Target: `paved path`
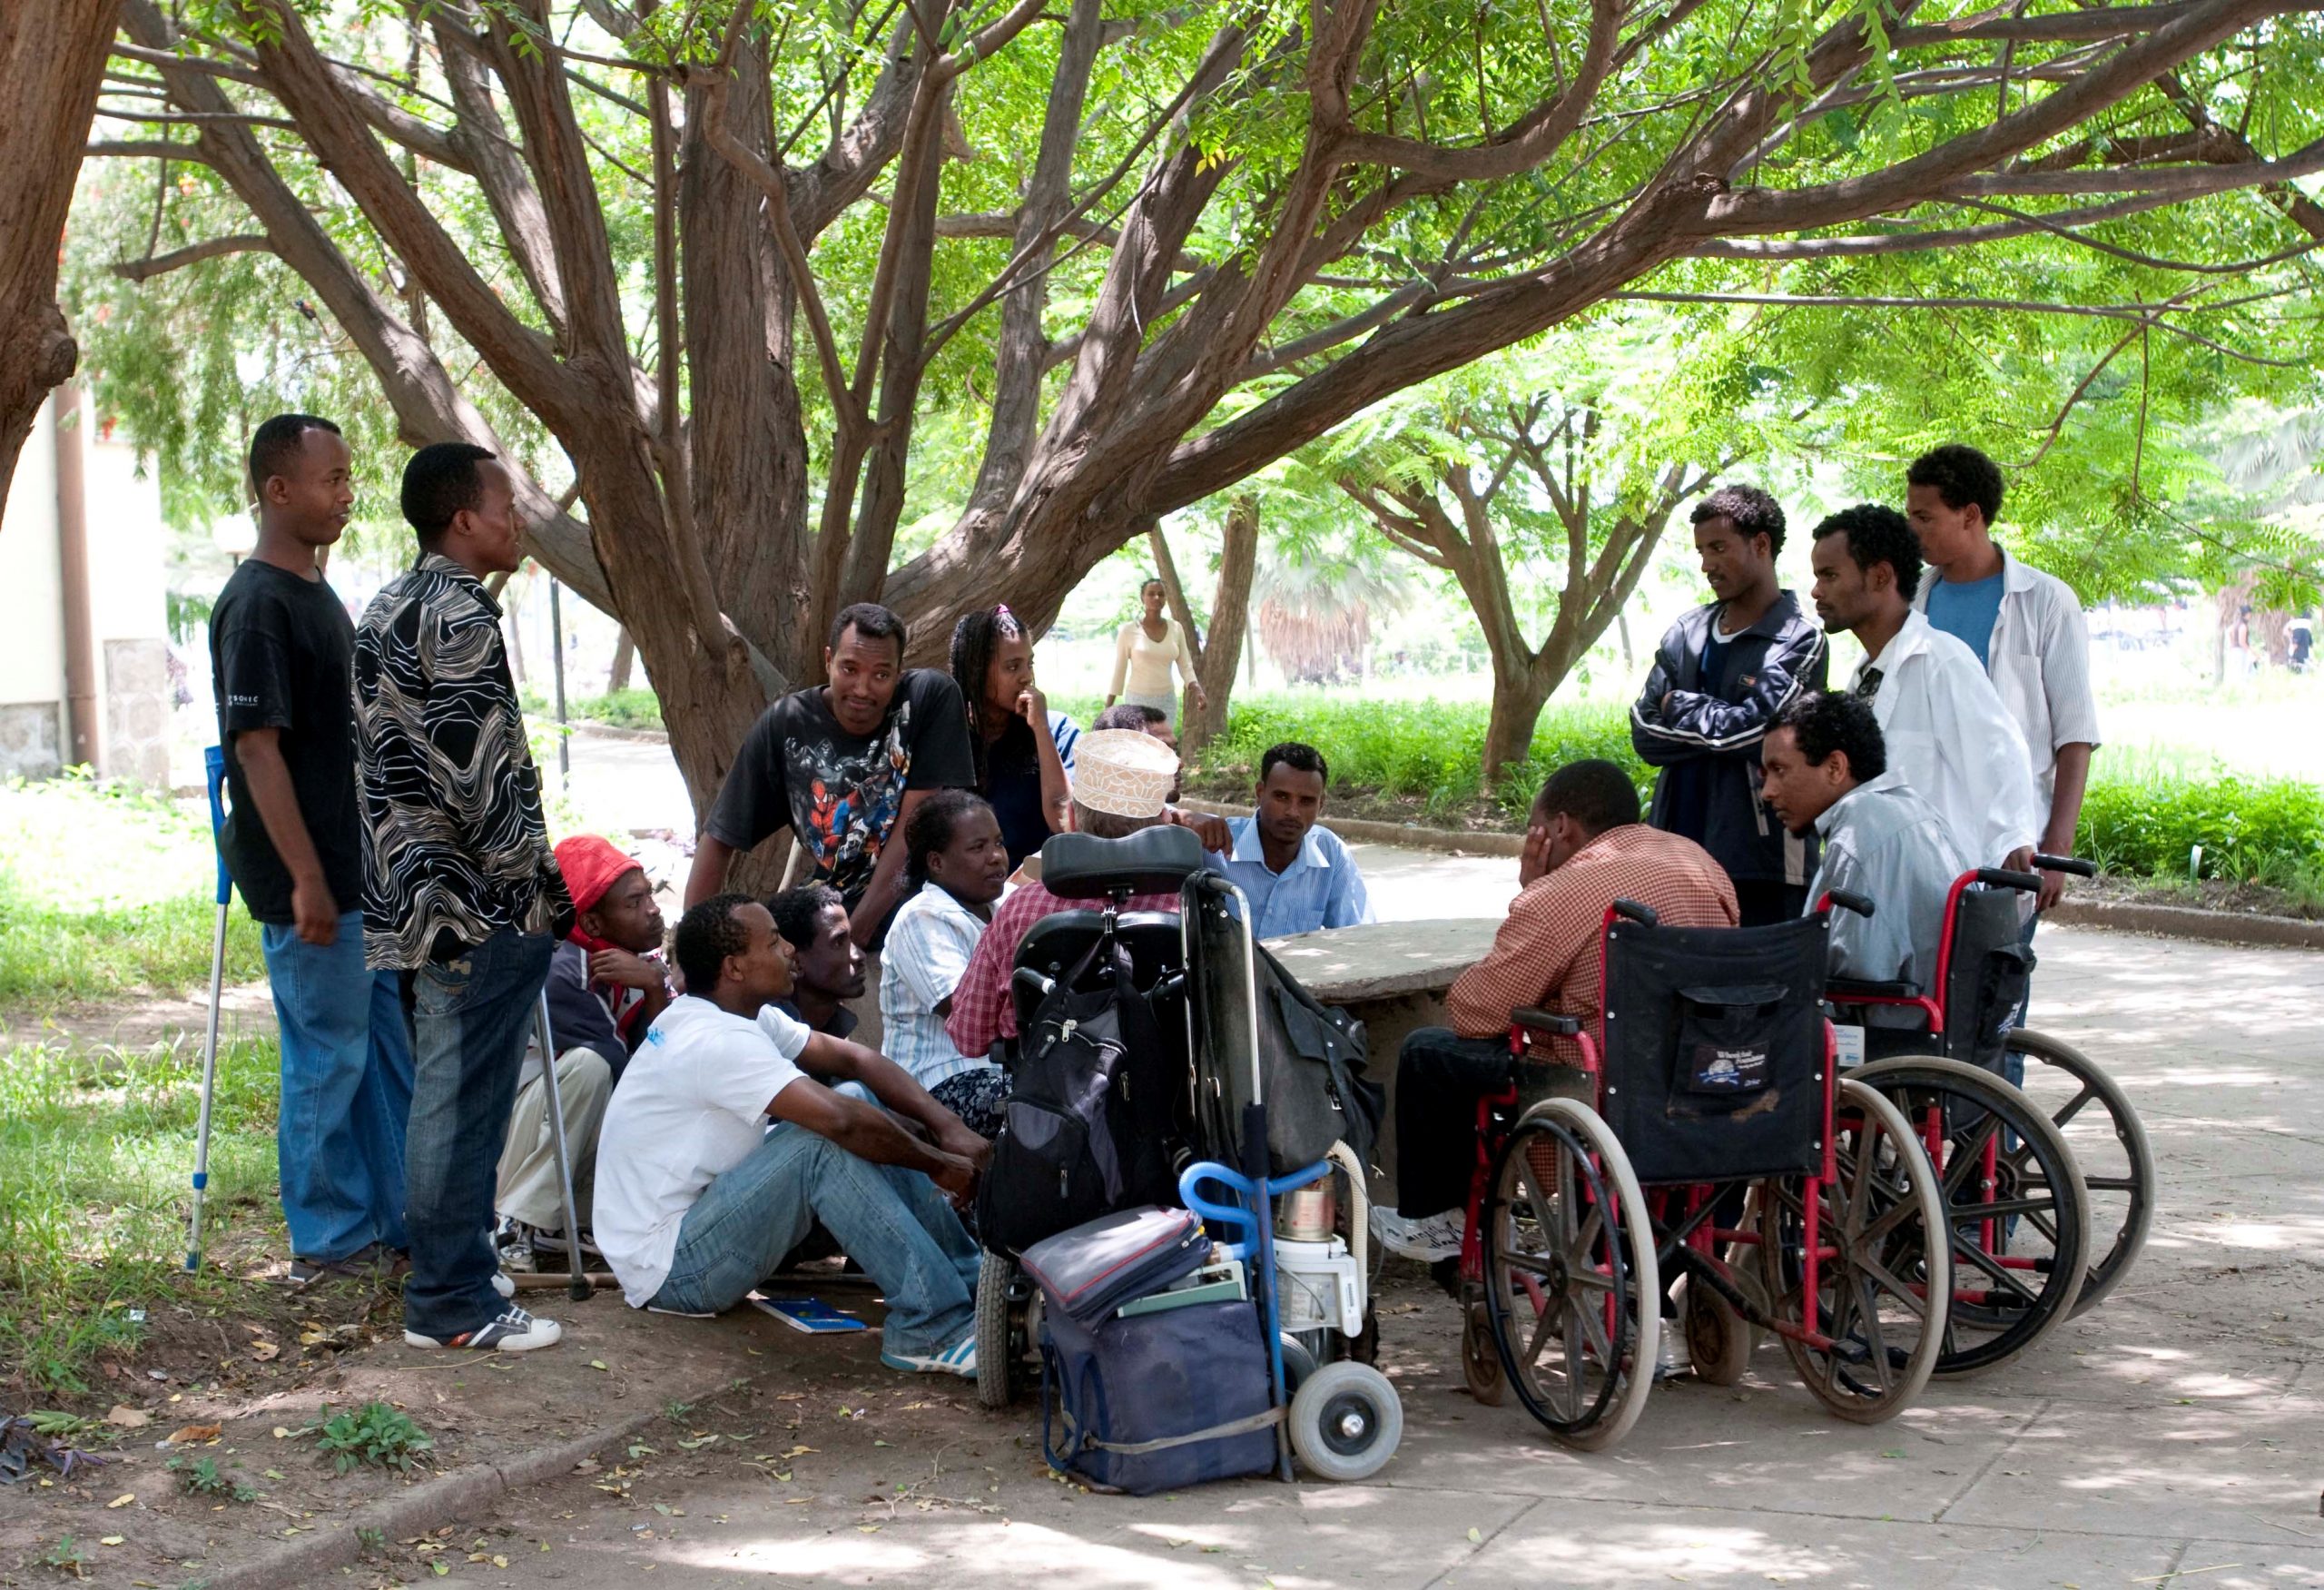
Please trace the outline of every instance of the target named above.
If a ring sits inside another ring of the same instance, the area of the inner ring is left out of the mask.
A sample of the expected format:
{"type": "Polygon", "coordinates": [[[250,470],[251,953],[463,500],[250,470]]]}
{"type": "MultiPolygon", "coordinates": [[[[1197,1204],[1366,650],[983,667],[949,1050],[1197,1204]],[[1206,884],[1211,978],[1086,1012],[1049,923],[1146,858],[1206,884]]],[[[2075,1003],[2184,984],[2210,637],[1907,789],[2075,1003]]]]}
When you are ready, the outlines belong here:
{"type": "MultiPolygon", "coordinates": [[[[1021,1585],[1038,1575],[1092,1586],[1668,1585],[2293,1586],[2324,1584],[2324,957],[2058,931],[2043,934],[2038,1022],[2104,1057],[2138,1101],[2165,1169],[2162,1209],[2142,1264],[2104,1308],[1989,1378],[1935,1385],[1919,1406],[1884,1427],[1851,1427],[1820,1414],[1772,1347],[1734,1391],[1683,1383],[1659,1389],[1627,1443],[1595,1457],[1556,1447],[1519,1410],[1479,1408],[1458,1389],[1453,1309],[1400,1266],[1384,1294],[1384,1360],[1402,1388],[1408,1423],[1403,1452],[1376,1482],[1361,1486],[1237,1482],[1146,1501],[1092,1496],[1044,1476],[1035,1414],[985,1417],[950,1385],[881,1372],[867,1341],[799,1338],[760,1320],[751,1388],[692,1411],[631,1468],[618,1500],[601,1474],[511,1498],[500,1511],[510,1569],[468,1572],[495,1585],[627,1586],[650,1564],[656,1582],[1021,1585]],[[681,1450],[676,1442],[718,1432],[744,1437],[681,1450]],[[746,1459],[807,1447],[771,1467],[746,1459]]],[[[566,1352],[588,1353],[607,1299],[575,1313],[566,1352]]]]}

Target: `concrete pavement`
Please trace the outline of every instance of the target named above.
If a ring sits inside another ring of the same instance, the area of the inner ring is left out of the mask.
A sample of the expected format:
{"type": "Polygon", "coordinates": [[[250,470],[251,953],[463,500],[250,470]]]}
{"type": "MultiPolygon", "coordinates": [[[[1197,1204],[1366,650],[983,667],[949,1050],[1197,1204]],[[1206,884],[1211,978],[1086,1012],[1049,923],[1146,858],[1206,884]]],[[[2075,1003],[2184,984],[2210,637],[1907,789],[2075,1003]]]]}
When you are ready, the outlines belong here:
{"type": "MultiPolygon", "coordinates": [[[[510,1497],[478,1535],[510,1567],[451,1565],[479,1585],[590,1586],[634,1583],[640,1573],[704,1587],[754,1582],[977,1586],[1067,1577],[1086,1585],[1816,1585],[1886,1586],[2170,1585],[2221,1587],[2324,1585],[2324,957],[2058,931],[2043,934],[2036,1022],[2102,1057],[2138,1102],[2162,1165],[2161,1209],[2140,1267],[2101,1310],[2061,1328],[2030,1357],[1977,1380],[1934,1384],[1920,1404],[1887,1426],[1856,1428],[1823,1416],[1772,1346],[1732,1391],[1684,1382],[1659,1388],[1629,1440],[1603,1455],[1561,1449],[1515,1408],[1483,1409],[1459,1389],[1454,1309],[1410,1269],[1393,1266],[1384,1292],[1383,1360],[1403,1392],[1408,1429],[1399,1457],[1364,1486],[1240,1481],[1142,1501],[1090,1495],[1046,1476],[1034,1408],[987,1417],[956,1383],[886,1375],[866,1338],[808,1339],[763,1323],[733,1394],[679,1414],[612,1483],[603,1472],[510,1497]]],[[[565,1351],[586,1352],[606,1299],[571,1315],[565,1351]]]]}

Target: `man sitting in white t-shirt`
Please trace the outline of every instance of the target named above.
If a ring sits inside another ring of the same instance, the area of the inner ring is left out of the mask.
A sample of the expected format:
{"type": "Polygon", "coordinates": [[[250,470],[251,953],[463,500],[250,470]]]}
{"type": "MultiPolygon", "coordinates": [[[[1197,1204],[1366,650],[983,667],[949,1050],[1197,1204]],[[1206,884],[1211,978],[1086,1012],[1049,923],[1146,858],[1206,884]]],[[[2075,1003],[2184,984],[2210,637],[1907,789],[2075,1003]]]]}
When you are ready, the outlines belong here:
{"type": "Polygon", "coordinates": [[[951,1206],[967,1199],[990,1148],[891,1062],[857,1044],[813,1032],[770,1004],[792,989],[792,952],[763,904],[732,893],[705,901],[687,911],[675,933],[675,957],[688,989],[655,1020],[607,1109],[597,1150],[596,1237],[632,1307],[709,1316],[737,1304],[819,1220],[886,1294],[882,1362],[898,1369],[975,1374],[974,1301],[980,1255],[951,1206]],[[826,1089],[814,1075],[860,1082],[892,1111],[926,1128],[936,1146],[922,1144],[885,1111],[826,1089]]]}

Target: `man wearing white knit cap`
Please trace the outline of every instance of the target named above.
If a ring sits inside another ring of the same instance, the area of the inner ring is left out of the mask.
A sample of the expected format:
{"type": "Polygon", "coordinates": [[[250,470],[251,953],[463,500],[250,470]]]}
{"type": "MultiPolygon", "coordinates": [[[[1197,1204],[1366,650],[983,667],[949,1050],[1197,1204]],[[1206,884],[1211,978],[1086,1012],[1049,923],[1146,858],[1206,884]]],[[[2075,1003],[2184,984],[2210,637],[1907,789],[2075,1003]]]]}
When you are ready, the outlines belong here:
{"type": "MultiPolygon", "coordinates": [[[[1133,729],[1085,732],[1078,743],[1072,792],[1075,831],[1114,839],[1164,822],[1167,799],[1177,782],[1177,756],[1158,738],[1133,729]]],[[[1030,926],[1044,916],[1085,904],[1055,897],[1040,882],[1029,882],[1007,896],[986,928],[953,993],[945,1030],[960,1054],[973,1058],[987,1055],[997,1037],[1015,1037],[1018,1031],[1009,989],[1016,952],[1030,926]]],[[[1179,896],[1172,893],[1133,896],[1123,908],[1128,911],[1177,911],[1179,896]]]]}

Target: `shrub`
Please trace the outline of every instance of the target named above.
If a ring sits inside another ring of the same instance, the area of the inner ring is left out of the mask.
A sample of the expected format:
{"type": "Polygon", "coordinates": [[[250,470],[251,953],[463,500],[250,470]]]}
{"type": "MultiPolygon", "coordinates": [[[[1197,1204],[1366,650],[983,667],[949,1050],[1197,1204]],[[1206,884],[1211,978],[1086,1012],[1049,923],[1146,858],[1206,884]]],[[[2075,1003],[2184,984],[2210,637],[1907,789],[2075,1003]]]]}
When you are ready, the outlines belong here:
{"type": "Polygon", "coordinates": [[[574,719],[593,721],[620,727],[658,729],[665,727],[659,700],[651,689],[629,688],[569,703],[569,716],[574,719]]]}
{"type": "Polygon", "coordinates": [[[407,1472],[432,1449],[433,1442],[407,1415],[382,1402],[372,1401],[350,1413],[337,1413],[299,1433],[314,1437],[318,1452],[331,1457],[340,1476],[366,1464],[407,1472]]]}
{"type": "Polygon", "coordinates": [[[2246,780],[2231,775],[2202,779],[2149,774],[2139,777],[2094,780],[2085,798],[2077,836],[2077,850],[2109,871],[2171,877],[2195,875],[2299,887],[2324,866],[2324,796],[2312,785],[2290,780],[2246,780]],[[2192,860],[2195,847],[2202,849],[2199,864],[2192,860]]]}

